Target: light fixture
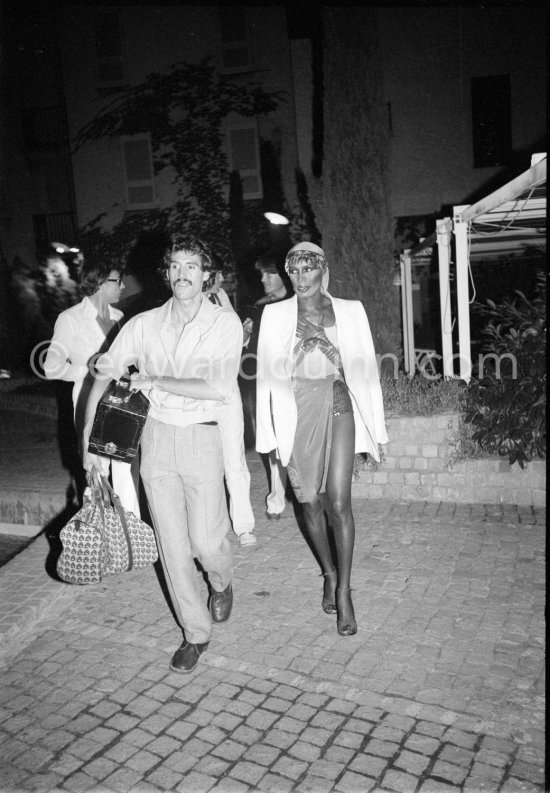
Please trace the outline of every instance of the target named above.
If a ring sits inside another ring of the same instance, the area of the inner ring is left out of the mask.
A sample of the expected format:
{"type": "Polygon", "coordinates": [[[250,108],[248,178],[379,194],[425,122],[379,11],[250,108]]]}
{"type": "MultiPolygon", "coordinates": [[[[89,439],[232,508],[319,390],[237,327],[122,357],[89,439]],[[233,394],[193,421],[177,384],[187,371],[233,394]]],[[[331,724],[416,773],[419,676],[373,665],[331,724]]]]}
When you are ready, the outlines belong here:
{"type": "Polygon", "coordinates": [[[283,215],[275,212],[265,212],[264,216],[271,224],[276,225],[288,225],[290,220],[283,215]]]}
{"type": "Polygon", "coordinates": [[[396,270],[394,274],[392,282],[393,286],[398,287],[402,286],[401,274],[399,270],[396,270]]]}
{"type": "Polygon", "coordinates": [[[63,243],[59,242],[52,242],[50,243],[51,247],[55,250],[55,252],[60,254],[67,253],[69,250],[68,246],[63,243]]]}

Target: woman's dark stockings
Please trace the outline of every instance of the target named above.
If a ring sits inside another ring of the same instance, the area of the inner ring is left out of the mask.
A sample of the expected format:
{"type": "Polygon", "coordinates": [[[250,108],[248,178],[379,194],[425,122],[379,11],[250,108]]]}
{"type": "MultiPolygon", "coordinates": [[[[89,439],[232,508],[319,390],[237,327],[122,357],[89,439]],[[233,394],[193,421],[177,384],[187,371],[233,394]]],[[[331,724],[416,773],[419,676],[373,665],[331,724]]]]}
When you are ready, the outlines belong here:
{"type": "Polygon", "coordinates": [[[355,435],[353,412],[333,416],[332,431],[332,442],[325,498],[319,495],[314,501],[303,504],[304,519],[308,536],[316,552],[324,573],[323,608],[327,613],[335,613],[327,610],[324,605],[336,604],[338,630],[341,635],[353,635],[356,631],[356,626],[350,586],[352,561],[355,536],[355,527],[351,504],[351,487],[354,458],[354,439],[355,435]],[[337,575],[329,575],[335,566],[331,550],[327,522],[325,516],[325,508],[328,515],[333,535],[336,552],[336,567],[337,575]]]}

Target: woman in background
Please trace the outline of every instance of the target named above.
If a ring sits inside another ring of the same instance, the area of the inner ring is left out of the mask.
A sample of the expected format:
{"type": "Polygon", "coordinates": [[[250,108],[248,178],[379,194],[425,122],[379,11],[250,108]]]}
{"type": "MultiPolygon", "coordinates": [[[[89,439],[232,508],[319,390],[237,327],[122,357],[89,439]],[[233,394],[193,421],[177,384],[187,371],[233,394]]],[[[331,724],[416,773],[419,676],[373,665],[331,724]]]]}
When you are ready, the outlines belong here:
{"type": "Polygon", "coordinates": [[[282,465],[287,466],[288,475],[297,499],[302,505],[306,532],[318,558],[324,578],[322,609],[329,614],[337,613],[337,632],[343,636],[355,635],[357,628],[351,593],[351,576],[355,531],[351,500],[351,487],[355,452],[367,452],[379,461],[379,445],[387,442],[381,389],[372,337],[364,307],[359,301],[334,298],[327,291],[328,269],[323,250],[311,242],[301,242],[291,248],[286,257],[285,266],[295,294],[291,299],[264,307],[258,345],[257,404],[257,451],[267,453],[276,449],[282,465]]]}

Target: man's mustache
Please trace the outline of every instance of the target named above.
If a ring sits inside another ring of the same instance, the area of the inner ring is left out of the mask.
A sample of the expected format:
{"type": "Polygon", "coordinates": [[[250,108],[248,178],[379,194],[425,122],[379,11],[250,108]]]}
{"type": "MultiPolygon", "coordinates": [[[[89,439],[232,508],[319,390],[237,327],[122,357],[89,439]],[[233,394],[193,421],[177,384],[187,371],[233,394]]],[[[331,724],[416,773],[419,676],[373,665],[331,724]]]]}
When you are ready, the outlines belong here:
{"type": "Polygon", "coordinates": [[[185,283],[189,285],[192,285],[191,281],[190,281],[187,279],[182,278],[178,278],[175,282],[176,286],[179,283],[185,283]]]}

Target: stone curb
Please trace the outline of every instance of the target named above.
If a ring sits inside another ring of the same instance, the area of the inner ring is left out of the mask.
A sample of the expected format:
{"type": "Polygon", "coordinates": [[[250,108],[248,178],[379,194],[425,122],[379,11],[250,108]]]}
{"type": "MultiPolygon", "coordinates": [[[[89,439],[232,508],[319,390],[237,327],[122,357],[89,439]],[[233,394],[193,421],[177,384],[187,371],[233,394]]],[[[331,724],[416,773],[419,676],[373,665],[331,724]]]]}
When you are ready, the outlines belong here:
{"type": "Polygon", "coordinates": [[[46,570],[46,561],[49,551],[49,544],[44,534],[40,534],[31,544],[0,568],[0,667],[4,666],[29,643],[33,640],[37,632],[42,632],[60,616],[67,607],[73,603],[79,594],[79,588],[53,579],[46,570]]]}
{"type": "Polygon", "coordinates": [[[33,531],[35,535],[62,513],[66,506],[66,494],[62,492],[51,492],[37,493],[30,491],[6,491],[0,490],[0,523],[18,525],[29,527],[38,527],[38,531],[33,531]]]}

